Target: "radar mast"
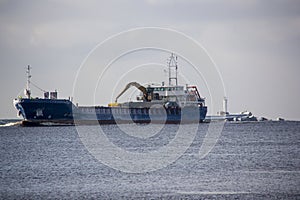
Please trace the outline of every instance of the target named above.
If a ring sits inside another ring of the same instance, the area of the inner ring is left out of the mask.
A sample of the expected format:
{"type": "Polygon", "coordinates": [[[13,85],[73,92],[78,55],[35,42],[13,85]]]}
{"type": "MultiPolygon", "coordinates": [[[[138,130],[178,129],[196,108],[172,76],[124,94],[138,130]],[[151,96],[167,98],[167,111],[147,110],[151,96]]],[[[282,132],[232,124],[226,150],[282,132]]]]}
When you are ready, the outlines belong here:
{"type": "Polygon", "coordinates": [[[27,67],[26,73],[27,75],[27,79],[26,90],[25,88],[24,93],[27,97],[28,98],[30,99],[31,95],[30,84],[31,75],[30,70],[31,68],[29,64],[27,67]]]}
{"type": "Polygon", "coordinates": [[[177,74],[178,74],[177,70],[178,72],[177,60],[177,56],[173,55],[175,54],[173,52],[168,60],[167,65],[168,63],[169,75],[169,86],[170,86],[174,85],[174,84],[171,84],[175,81],[175,87],[176,86],[178,85],[177,74]]]}

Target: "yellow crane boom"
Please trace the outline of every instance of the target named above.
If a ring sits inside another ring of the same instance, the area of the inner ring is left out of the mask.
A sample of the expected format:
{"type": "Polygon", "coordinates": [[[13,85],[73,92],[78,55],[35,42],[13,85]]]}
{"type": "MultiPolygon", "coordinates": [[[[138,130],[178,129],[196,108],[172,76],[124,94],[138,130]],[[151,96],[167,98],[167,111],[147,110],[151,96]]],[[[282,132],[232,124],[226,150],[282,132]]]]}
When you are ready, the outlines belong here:
{"type": "Polygon", "coordinates": [[[129,82],[117,97],[116,96],[115,103],[117,103],[118,98],[121,96],[132,86],[136,87],[138,89],[143,92],[144,97],[147,97],[147,91],[145,87],[136,82],[130,82],[130,84],[129,82]]]}

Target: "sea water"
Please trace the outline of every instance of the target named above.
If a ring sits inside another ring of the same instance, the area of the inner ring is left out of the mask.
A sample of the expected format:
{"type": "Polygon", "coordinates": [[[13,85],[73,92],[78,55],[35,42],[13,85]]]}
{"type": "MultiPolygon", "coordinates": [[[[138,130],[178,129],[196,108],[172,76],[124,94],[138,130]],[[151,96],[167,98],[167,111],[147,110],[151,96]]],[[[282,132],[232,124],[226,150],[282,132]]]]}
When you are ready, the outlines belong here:
{"type": "MultiPolygon", "coordinates": [[[[204,141],[206,132],[211,124],[207,123],[200,124],[192,141],[184,152],[173,161],[158,169],[143,172],[129,173],[122,170],[121,166],[111,166],[95,157],[82,141],[82,137],[76,126],[57,126],[21,127],[16,121],[9,124],[3,123],[0,128],[0,199],[45,199],[49,198],[70,199],[94,198],[99,199],[188,199],[260,199],[300,199],[300,122],[284,121],[286,122],[265,121],[267,122],[251,122],[241,123],[226,122],[213,147],[205,157],[198,157],[200,147],[204,141]]],[[[142,153],[152,152],[167,146],[175,139],[179,129],[179,125],[139,125],[138,129],[144,137],[126,134],[137,128],[129,124],[121,128],[117,125],[93,126],[86,126],[86,135],[101,128],[110,142],[122,150],[131,152],[142,153]]],[[[152,164],[163,162],[153,157],[152,164]]],[[[115,154],[110,156],[115,159],[115,154]]]]}

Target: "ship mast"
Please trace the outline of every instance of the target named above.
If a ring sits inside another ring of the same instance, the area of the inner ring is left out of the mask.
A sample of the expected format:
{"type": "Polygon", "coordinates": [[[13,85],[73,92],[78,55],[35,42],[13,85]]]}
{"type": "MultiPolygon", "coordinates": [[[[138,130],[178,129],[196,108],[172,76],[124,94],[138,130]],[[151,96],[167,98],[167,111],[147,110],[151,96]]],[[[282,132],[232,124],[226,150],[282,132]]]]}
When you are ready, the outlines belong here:
{"type": "Polygon", "coordinates": [[[30,99],[31,95],[30,84],[31,75],[30,70],[31,68],[29,64],[27,67],[26,73],[27,75],[27,81],[26,88],[24,92],[24,93],[27,97],[28,98],[30,99]]]}
{"type": "Polygon", "coordinates": [[[169,76],[169,86],[173,85],[172,84],[172,80],[176,81],[175,82],[176,87],[178,84],[177,76],[178,72],[177,73],[178,68],[177,63],[177,56],[173,55],[175,54],[173,52],[168,60],[169,76]],[[175,68],[175,72],[174,70],[175,68]]]}

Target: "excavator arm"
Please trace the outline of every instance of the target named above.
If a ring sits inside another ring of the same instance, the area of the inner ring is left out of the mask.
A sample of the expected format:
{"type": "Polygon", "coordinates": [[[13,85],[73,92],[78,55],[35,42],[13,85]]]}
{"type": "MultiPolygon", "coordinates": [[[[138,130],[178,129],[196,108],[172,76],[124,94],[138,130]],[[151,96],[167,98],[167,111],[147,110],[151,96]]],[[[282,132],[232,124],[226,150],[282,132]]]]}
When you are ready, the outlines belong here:
{"type": "Polygon", "coordinates": [[[117,102],[118,98],[121,96],[132,86],[136,87],[138,89],[143,92],[143,94],[146,98],[147,94],[147,91],[145,87],[136,82],[131,82],[127,84],[120,94],[116,97],[115,102],[117,102]]]}

